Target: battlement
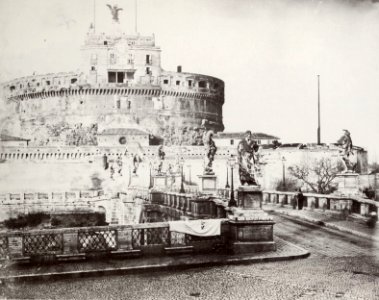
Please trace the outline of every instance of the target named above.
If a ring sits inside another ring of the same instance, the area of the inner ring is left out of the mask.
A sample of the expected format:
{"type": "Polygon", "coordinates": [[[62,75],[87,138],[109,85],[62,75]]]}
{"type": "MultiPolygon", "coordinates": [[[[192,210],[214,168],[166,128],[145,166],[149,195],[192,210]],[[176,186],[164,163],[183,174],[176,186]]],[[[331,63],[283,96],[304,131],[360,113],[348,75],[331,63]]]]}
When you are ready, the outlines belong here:
{"type": "Polygon", "coordinates": [[[130,47],[155,47],[155,35],[149,36],[142,36],[138,34],[136,35],[127,35],[124,33],[121,35],[111,35],[103,33],[100,34],[88,33],[83,47],[102,47],[109,48],[113,47],[121,42],[123,42],[130,47]]]}
{"type": "Polygon", "coordinates": [[[68,72],[61,72],[59,73],[52,73],[41,75],[33,75],[14,79],[5,83],[1,85],[5,97],[9,100],[15,100],[17,96],[26,95],[37,93],[53,91],[77,87],[86,84],[85,78],[82,73],[68,72]]]}
{"type": "Polygon", "coordinates": [[[205,75],[190,73],[175,72],[163,71],[160,80],[160,85],[163,91],[171,90],[179,92],[197,93],[214,96],[223,103],[224,101],[224,82],[217,78],[205,75]]]}

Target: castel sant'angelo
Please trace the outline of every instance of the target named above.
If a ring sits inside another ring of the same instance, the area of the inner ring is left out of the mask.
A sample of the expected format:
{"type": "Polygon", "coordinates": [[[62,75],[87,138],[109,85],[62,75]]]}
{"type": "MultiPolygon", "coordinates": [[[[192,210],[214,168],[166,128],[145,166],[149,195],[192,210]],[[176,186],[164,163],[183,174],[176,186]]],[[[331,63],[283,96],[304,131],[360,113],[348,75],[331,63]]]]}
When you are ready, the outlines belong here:
{"type": "MultiPolygon", "coordinates": [[[[145,36],[138,33],[130,34],[123,33],[118,14],[119,8],[109,6],[112,18],[112,30],[107,33],[100,32],[92,23],[81,48],[81,62],[80,71],[27,76],[6,82],[1,85],[3,98],[9,108],[9,114],[1,122],[0,155],[0,190],[4,192],[46,189],[53,190],[90,189],[93,175],[106,177],[102,163],[105,155],[112,164],[123,161],[122,180],[135,168],[135,156],[138,155],[139,168],[137,185],[149,185],[149,172],[157,159],[160,145],[164,146],[166,169],[172,170],[173,165],[178,171],[179,159],[187,183],[193,187],[195,176],[202,174],[204,152],[203,139],[204,129],[215,132],[214,139],[217,149],[213,168],[216,174],[219,188],[228,185],[227,169],[231,158],[235,157],[237,144],[244,136],[245,127],[238,133],[225,133],[223,124],[224,82],[217,78],[205,75],[188,73],[179,65],[176,71],[163,71],[161,64],[161,48],[156,46],[155,35],[145,36]],[[80,182],[85,177],[87,182],[80,182]]],[[[341,160],[341,149],[333,144],[284,144],[279,147],[279,137],[253,132],[252,138],[258,147],[257,156],[260,165],[259,184],[264,188],[275,188],[279,181],[288,179],[289,175],[286,171],[293,164],[313,164],[315,159],[326,156],[335,160],[341,160]]],[[[367,152],[362,148],[354,147],[356,171],[360,173],[367,171],[367,152]]]]}
{"type": "MultiPolygon", "coordinates": [[[[7,101],[12,101],[19,116],[22,138],[29,139],[29,146],[87,146],[99,144],[98,135],[114,132],[120,133],[119,145],[127,144],[128,137],[123,137],[122,133],[128,134],[142,132],[149,134],[150,144],[163,142],[168,145],[189,145],[196,144],[196,128],[200,126],[203,119],[207,121],[208,126],[216,132],[223,130],[222,111],[224,100],[224,81],[210,76],[183,72],[179,65],[176,72],[164,70],[161,65],[161,49],[156,44],[154,35],[144,36],[139,34],[129,35],[121,33],[117,15],[114,24],[114,32],[108,34],[96,32],[92,24],[81,48],[82,61],[81,72],[73,72],[36,75],[15,79],[3,85],[4,93],[7,101]]],[[[107,146],[117,146],[113,142],[107,146]]]]}

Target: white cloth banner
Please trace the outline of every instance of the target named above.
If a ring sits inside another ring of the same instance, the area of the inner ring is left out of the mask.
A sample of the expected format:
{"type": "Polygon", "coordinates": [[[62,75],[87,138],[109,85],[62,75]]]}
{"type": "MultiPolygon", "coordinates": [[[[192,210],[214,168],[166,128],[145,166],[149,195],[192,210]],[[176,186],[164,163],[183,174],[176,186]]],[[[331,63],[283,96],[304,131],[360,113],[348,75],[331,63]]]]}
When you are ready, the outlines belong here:
{"type": "Polygon", "coordinates": [[[184,233],[196,236],[215,236],[221,234],[221,219],[207,219],[205,220],[201,220],[181,221],[177,221],[169,222],[169,230],[177,232],[184,233]]]}

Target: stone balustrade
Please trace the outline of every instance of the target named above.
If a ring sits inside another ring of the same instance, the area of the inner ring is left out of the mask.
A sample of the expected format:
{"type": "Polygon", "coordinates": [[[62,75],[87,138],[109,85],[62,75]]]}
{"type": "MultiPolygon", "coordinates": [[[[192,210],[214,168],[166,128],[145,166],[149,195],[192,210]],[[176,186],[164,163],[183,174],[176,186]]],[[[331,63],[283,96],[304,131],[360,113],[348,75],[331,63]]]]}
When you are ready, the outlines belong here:
{"type": "Polygon", "coordinates": [[[229,222],[225,219],[221,219],[221,236],[200,237],[182,233],[170,231],[168,222],[116,226],[72,228],[23,231],[13,231],[0,234],[0,259],[9,259],[17,261],[55,261],[79,259],[96,256],[113,256],[160,255],[166,255],[174,253],[189,252],[201,252],[228,251],[228,244],[229,222]]]}
{"type": "Polygon", "coordinates": [[[212,196],[201,196],[193,194],[173,192],[156,191],[152,190],[150,194],[150,203],[159,205],[166,208],[171,208],[170,213],[172,215],[177,215],[181,218],[196,219],[219,218],[225,218],[228,210],[228,201],[224,198],[212,196]]]}
{"type": "Polygon", "coordinates": [[[55,191],[43,192],[31,192],[9,193],[0,193],[0,203],[4,205],[10,205],[19,202],[31,203],[35,202],[39,202],[39,200],[57,201],[72,200],[86,199],[95,198],[101,197],[103,195],[103,191],[99,190],[90,190],[86,191],[82,191],[60,192],[55,191]]]}
{"type": "MultiPolygon", "coordinates": [[[[347,197],[335,195],[331,195],[308,193],[304,193],[305,200],[303,204],[303,209],[317,209],[344,214],[349,213],[359,214],[363,216],[368,216],[372,212],[378,212],[379,202],[361,197],[347,197]]],[[[296,208],[297,206],[296,192],[268,191],[263,191],[263,203],[268,203],[296,208]]]]}
{"type": "MultiPolygon", "coordinates": [[[[38,160],[54,161],[69,160],[87,160],[94,157],[99,157],[105,155],[110,159],[120,157],[132,157],[136,153],[140,153],[138,146],[130,145],[126,147],[109,147],[87,146],[75,147],[77,146],[37,147],[22,147],[4,146],[0,147],[0,160],[21,160],[25,161],[38,160]]],[[[165,148],[166,158],[175,158],[179,152],[183,158],[203,158],[204,152],[204,146],[173,146],[165,148]]],[[[219,158],[228,158],[231,154],[235,154],[235,150],[229,148],[231,147],[219,147],[216,156],[219,158]]],[[[142,155],[146,157],[154,158],[157,154],[159,146],[145,146],[142,155]]]]}
{"type": "Polygon", "coordinates": [[[17,217],[17,215],[38,212],[44,212],[49,213],[61,211],[97,211],[100,206],[109,206],[107,199],[108,199],[112,196],[105,196],[103,190],[90,190],[86,191],[77,191],[63,192],[59,191],[39,192],[4,193],[0,194],[0,221],[4,221],[5,219],[17,217]]]}

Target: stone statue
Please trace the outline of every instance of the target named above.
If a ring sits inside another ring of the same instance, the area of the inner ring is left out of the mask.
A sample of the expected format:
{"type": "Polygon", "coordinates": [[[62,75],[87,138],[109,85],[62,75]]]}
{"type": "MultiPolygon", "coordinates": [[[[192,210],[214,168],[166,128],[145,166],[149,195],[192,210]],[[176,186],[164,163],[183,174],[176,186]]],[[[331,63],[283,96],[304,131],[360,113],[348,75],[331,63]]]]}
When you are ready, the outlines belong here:
{"type": "Polygon", "coordinates": [[[142,161],[142,160],[138,154],[135,154],[133,157],[133,175],[135,175],[136,177],[138,169],[139,165],[142,161]]]}
{"type": "Polygon", "coordinates": [[[239,143],[237,147],[238,157],[239,169],[239,173],[240,181],[242,185],[257,185],[255,177],[255,165],[254,150],[251,131],[247,131],[244,138],[239,143]]]}
{"type": "Polygon", "coordinates": [[[123,10],[122,8],[118,8],[117,4],[112,7],[111,5],[107,4],[108,8],[109,8],[112,15],[112,19],[116,22],[119,23],[119,11],[123,10]]]}
{"type": "Polygon", "coordinates": [[[156,170],[158,175],[163,173],[162,169],[163,167],[163,162],[165,158],[165,152],[163,150],[163,146],[161,146],[163,145],[159,146],[158,151],[158,158],[159,160],[158,165],[156,170]]]}
{"type": "Polygon", "coordinates": [[[357,164],[356,159],[354,156],[353,149],[352,139],[351,138],[350,133],[348,130],[344,129],[344,133],[342,137],[337,141],[337,144],[341,146],[342,149],[340,151],[342,158],[343,161],[345,165],[345,172],[355,172],[357,164]]]}
{"type": "Polygon", "coordinates": [[[204,174],[207,175],[214,175],[213,167],[212,166],[216,152],[217,152],[217,148],[213,139],[214,132],[211,130],[206,131],[206,129],[204,133],[203,141],[205,148],[205,154],[206,164],[204,170],[204,174]]]}

